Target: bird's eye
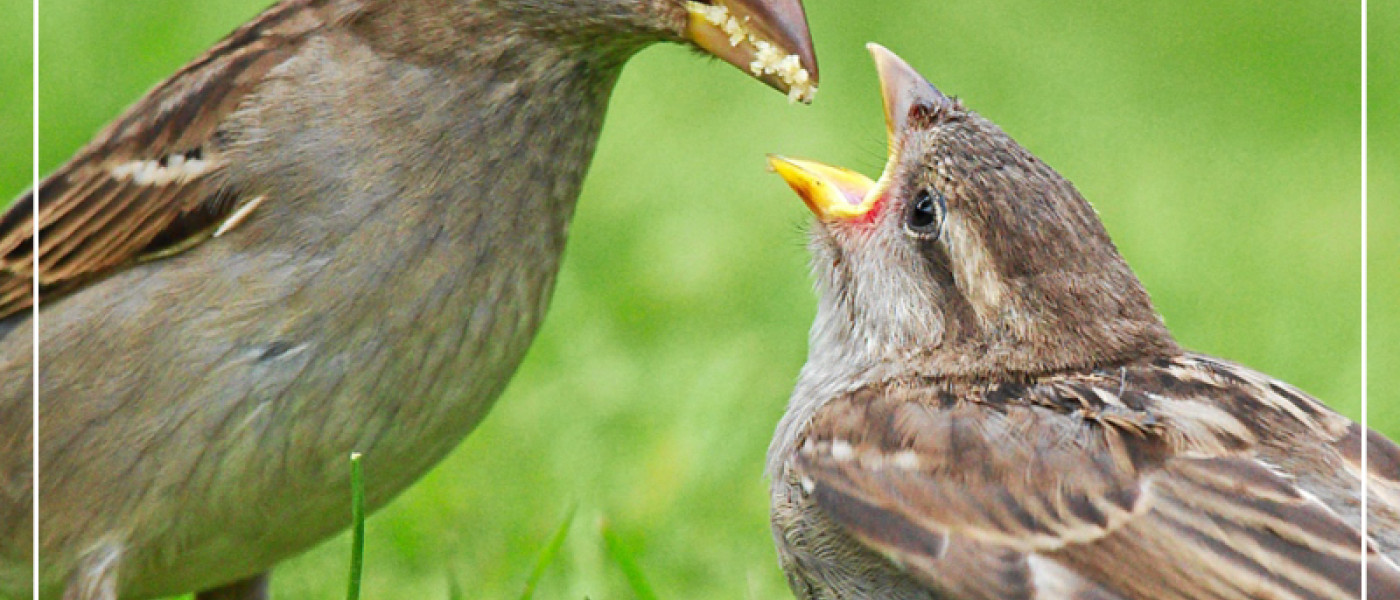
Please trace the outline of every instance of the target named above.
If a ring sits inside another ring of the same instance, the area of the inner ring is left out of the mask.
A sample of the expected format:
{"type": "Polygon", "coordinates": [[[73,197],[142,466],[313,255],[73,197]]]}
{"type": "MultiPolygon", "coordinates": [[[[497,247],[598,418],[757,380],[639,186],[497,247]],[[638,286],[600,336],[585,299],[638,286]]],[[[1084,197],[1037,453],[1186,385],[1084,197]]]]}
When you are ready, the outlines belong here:
{"type": "Polygon", "coordinates": [[[946,202],[944,196],[937,191],[921,190],[910,206],[906,224],[909,231],[914,234],[923,237],[937,238],[941,231],[942,224],[946,210],[946,202]]]}

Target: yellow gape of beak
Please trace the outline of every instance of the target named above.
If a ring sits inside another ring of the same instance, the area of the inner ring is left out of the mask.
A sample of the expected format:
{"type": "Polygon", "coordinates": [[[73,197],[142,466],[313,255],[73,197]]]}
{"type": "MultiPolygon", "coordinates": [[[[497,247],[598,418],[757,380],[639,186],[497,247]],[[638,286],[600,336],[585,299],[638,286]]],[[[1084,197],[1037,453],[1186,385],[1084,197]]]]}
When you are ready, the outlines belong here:
{"type": "Polygon", "coordinates": [[[780,175],[801,198],[818,218],[824,221],[856,220],[866,216],[876,203],[878,196],[876,183],[860,173],[815,162],[770,155],[767,160],[773,171],[780,175]]]}

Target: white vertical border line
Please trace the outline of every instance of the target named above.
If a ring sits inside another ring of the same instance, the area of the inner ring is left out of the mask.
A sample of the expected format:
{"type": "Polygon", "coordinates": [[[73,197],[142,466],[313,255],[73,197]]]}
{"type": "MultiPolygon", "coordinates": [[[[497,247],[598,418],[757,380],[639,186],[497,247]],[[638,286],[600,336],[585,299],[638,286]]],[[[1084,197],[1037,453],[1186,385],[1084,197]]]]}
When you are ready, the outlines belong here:
{"type": "Polygon", "coordinates": [[[32,0],[31,9],[32,20],[31,111],[31,189],[33,193],[32,216],[33,237],[31,295],[31,332],[32,336],[31,373],[32,380],[31,409],[31,496],[31,526],[32,599],[39,600],[39,577],[40,573],[39,540],[40,505],[39,492],[39,357],[38,299],[39,281],[39,229],[37,220],[40,198],[38,194],[39,160],[39,0],[32,0]]]}
{"type": "Polygon", "coordinates": [[[1368,565],[1367,557],[1368,525],[1368,439],[1369,435],[1368,402],[1368,337],[1367,333],[1368,311],[1368,233],[1367,229],[1368,213],[1368,122],[1367,101],[1368,97],[1367,58],[1368,39],[1367,28],[1367,0],[1361,0],[1361,7],[1361,213],[1361,370],[1362,374],[1361,389],[1362,430],[1361,447],[1362,474],[1361,481],[1361,522],[1362,554],[1360,591],[1363,599],[1368,597],[1367,585],[1368,565]]]}

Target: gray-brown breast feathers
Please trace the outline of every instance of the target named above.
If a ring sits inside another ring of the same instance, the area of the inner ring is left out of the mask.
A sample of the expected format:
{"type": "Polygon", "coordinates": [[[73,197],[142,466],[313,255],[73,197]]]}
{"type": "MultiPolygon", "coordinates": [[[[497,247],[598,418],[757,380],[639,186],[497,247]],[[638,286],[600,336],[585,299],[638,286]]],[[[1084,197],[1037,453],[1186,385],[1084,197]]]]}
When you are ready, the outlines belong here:
{"type": "Polygon", "coordinates": [[[881,553],[927,584],[957,598],[983,597],[986,588],[1007,590],[993,596],[1039,598],[1064,596],[1181,599],[1358,598],[1362,560],[1369,564],[1369,598],[1400,598],[1400,570],[1371,543],[1364,558],[1358,528],[1304,484],[1318,480],[1280,467],[1279,451],[1321,456],[1289,465],[1318,465],[1343,456],[1348,422],[1300,393],[1233,365],[1202,357],[1186,356],[1079,375],[1047,377],[1022,383],[968,384],[914,380],[871,386],[830,401],[814,418],[795,458],[796,475],[819,508],[859,542],[881,553]],[[996,554],[1003,569],[969,568],[958,552],[996,554]],[[1291,448],[1274,448],[1273,438],[1290,440],[1291,448]],[[1295,430],[1277,435],[1264,427],[1295,430]],[[1307,441],[1296,430],[1313,429],[1307,441]]]}
{"type": "MultiPolygon", "coordinates": [[[[326,3],[322,0],[298,0],[277,4],[159,85],[101,132],[90,144],[41,183],[38,192],[40,294],[62,293],[115,269],[201,242],[241,202],[241,191],[224,188],[218,175],[226,167],[219,152],[227,142],[219,125],[238,107],[272,67],[286,59],[297,48],[297,41],[325,21],[316,13],[326,3]]],[[[22,196],[0,220],[0,319],[31,306],[35,222],[33,189],[22,196]]]]}

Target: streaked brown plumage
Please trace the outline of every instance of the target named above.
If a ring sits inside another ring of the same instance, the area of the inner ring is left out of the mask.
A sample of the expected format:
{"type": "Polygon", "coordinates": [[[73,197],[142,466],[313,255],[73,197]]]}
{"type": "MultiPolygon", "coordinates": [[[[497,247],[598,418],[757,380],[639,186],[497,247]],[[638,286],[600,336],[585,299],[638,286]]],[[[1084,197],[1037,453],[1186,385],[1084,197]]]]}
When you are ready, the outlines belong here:
{"type": "Polygon", "coordinates": [[[774,534],[783,567],[798,598],[1175,600],[1358,597],[1364,562],[1370,599],[1400,598],[1400,450],[1291,386],[1230,362],[1190,353],[1177,347],[1089,206],[1071,185],[989,122],[940,93],[896,56],[872,44],[884,88],[892,158],[879,184],[841,169],[775,157],[772,163],[818,215],[812,245],[821,300],[807,364],[770,451],[774,534]],[[1368,531],[1360,532],[1360,481],[1370,484],[1368,531]],[[1359,462],[1362,435],[1369,436],[1369,470],[1359,462]]]}
{"type": "MultiPolygon", "coordinates": [[[[32,319],[28,319],[37,198],[41,308],[39,591],[44,598],[142,598],[206,590],[208,598],[264,596],[268,570],[346,526],[347,453],[364,452],[366,471],[378,473],[366,501],[381,507],[439,460],[480,421],[511,377],[544,316],[578,196],[615,82],[628,58],[653,42],[688,42],[749,71],[758,37],[794,54],[817,76],[804,15],[799,0],[714,0],[750,28],[749,40],[737,45],[683,0],[287,0],[274,6],[151,91],[0,219],[0,428],[0,555],[0,596],[29,596],[31,479],[28,447],[32,319]]],[[[781,89],[796,67],[752,75],[781,89]]]]}

